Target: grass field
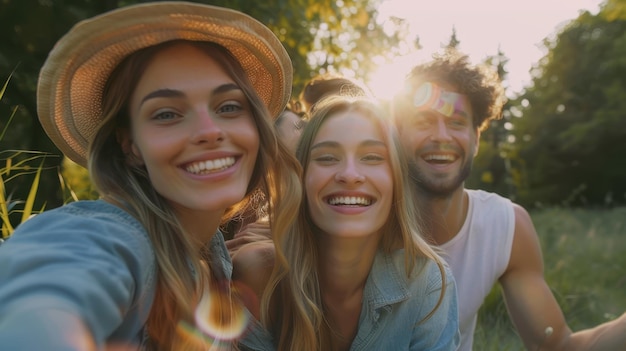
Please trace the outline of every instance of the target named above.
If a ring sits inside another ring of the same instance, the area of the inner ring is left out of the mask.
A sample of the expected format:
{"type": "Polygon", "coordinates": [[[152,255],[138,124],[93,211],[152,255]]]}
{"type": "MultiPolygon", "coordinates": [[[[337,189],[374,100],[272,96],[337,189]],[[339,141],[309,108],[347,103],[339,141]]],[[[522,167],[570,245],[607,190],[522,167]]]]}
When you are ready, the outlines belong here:
{"type": "MultiPolygon", "coordinates": [[[[570,328],[575,331],[596,325],[620,315],[626,310],[626,207],[599,210],[587,209],[546,209],[530,211],[541,242],[545,265],[545,277],[563,311],[570,328]]],[[[487,298],[479,314],[478,326],[475,336],[474,351],[517,351],[525,350],[509,320],[499,287],[495,287],[487,298]]]]}

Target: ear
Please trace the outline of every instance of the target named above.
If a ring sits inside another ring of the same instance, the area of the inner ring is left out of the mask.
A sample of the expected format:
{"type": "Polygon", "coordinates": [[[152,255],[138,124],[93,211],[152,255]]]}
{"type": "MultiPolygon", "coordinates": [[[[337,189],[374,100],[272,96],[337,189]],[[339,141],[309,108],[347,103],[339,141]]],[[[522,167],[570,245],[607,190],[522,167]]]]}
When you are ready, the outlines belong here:
{"type": "Polygon", "coordinates": [[[141,153],[134,143],[131,134],[129,130],[124,128],[116,129],[116,137],[117,141],[120,145],[120,147],[126,158],[127,165],[135,166],[141,166],[144,164],[143,159],[141,153]]]}

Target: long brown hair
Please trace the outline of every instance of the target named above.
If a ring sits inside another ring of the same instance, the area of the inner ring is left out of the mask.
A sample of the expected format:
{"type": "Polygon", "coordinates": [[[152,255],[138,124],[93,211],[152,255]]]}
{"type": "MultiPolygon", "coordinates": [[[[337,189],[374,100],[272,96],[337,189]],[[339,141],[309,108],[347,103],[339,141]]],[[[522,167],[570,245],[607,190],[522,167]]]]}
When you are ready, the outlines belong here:
{"type": "MultiPolygon", "coordinates": [[[[227,280],[231,277],[218,277],[209,257],[204,257],[192,235],[184,230],[170,204],[154,189],[144,167],[130,164],[115,136],[118,131],[130,128],[128,109],[130,97],[150,61],[158,51],[182,41],[177,40],[150,47],[136,52],[124,60],[111,75],[103,94],[103,108],[106,118],[90,146],[89,155],[89,171],[95,185],[103,197],[122,206],[143,224],[152,242],[156,257],[158,278],[155,298],[146,327],[152,342],[157,349],[206,349],[206,345],[190,343],[177,333],[178,322],[193,323],[193,312],[208,287],[215,286],[218,280],[227,280]]],[[[249,81],[243,68],[227,50],[217,44],[206,42],[187,42],[213,58],[231,77],[242,90],[252,106],[254,120],[258,129],[260,145],[253,173],[244,200],[231,208],[233,213],[246,204],[256,191],[262,191],[268,201],[272,226],[278,231],[287,226],[295,215],[294,209],[300,200],[299,165],[291,153],[279,144],[273,130],[270,114],[249,81]]]]}
{"type": "MultiPolygon", "coordinates": [[[[288,232],[273,233],[276,253],[275,266],[266,291],[262,300],[262,322],[273,334],[279,350],[319,351],[331,349],[330,341],[332,331],[325,318],[321,297],[321,289],[317,271],[319,266],[315,231],[317,227],[311,218],[304,191],[303,200],[299,205],[297,220],[288,232]]],[[[400,248],[404,249],[407,280],[414,274],[418,274],[425,265],[426,260],[432,260],[438,265],[443,282],[441,294],[437,305],[423,320],[429,319],[442,302],[446,289],[446,277],[443,261],[437,252],[423,238],[420,223],[416,216],[418,212],[414,198],[403,193],[409,187],[408,168],[398,136],[390,121],[386,119],[387,114],[372,100],[366,97],[331,96],[320,102],[303,131],[296,154],[303,168],[302,177],[306,176],[310,157],[310,151],[318,131],[328,118],[342,112],[357,112],[371,119],[380,125],[387,143],[394,184],[393,191],[392,209],[383,229],[384,233],[380,243],[380,249],[388,253],[400,248]]]]}

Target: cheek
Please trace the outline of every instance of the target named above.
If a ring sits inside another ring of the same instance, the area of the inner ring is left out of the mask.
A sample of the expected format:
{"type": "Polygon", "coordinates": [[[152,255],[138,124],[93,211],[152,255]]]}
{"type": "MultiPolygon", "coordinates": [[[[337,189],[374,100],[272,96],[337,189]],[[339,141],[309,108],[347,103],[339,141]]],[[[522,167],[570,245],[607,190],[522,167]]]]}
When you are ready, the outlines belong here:
{"type": "Polygon", "coordinates": [[[329,183],[331,175],[330,172],[324,172],[323,167],[322,169],[318,168],[313,165],[313,166],[308,169],[304,178],[304,190],[306,194],[310,205],[316,201],[320,193],[323,189],[325,184],[329,183]]]}
{"type": "Polygon", "coordinates": [[[178,149],[176,145],[180,144],[175,138],[161,137],[156,135],[151,138],[135,138],[131,145],[132,154],[137,162],[139,161],[144,164],[154,163],[168,158],[172,153],[178,149]]]}
{"type": "Polygon", "coordinates": [[[473,149],[471,150],[476,149],[478,145],[476,136],[473,133],[466,130],[461,130],[457,131],[451,131],[450,134],[453,138],[463,145],[467,145],[468,148],[473,149]]]}
{"type": "Polygon", "coordinates": [[[318,190],[316,179],[317,178],[313,171],[312,173],[310,167],[306,174],[304,180],[304,189],[309,200],[314,196],[315,196],[315,192],[318,190]]]}
{"type": "Polygon", "coordinates": [[[245,148],[252,155],[251,159],[255,161],[257,157],[260,146],[260,136],[257,128],[254,122],[251,119],[243,123],[236,125],[230,130],[230,134],[236,142],[238,144],[245,148]]]}
{"type": "Polygon", "coordinates": [[[393,197],[394,185],[394,180],[392,172],[390,168],[387,168],[380,171],[380,172],[377,176],[377,182],[379,186],[381,193],[391,202],[393,197]]]}

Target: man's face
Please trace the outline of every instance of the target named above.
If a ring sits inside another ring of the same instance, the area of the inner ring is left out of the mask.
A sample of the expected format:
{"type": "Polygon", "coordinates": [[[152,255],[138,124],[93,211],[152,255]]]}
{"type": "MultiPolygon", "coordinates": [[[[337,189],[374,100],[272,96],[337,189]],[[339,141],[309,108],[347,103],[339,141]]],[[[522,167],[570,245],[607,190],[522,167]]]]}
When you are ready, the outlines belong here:
{"type": "Polygon", "coordinates": [[[401,141],[407,155],[411,172],[411,177],[420,191],[435,197],[448,197],[456,190],[462,187],[471,170],[472,163],[478,149],[479,134],[473,123],[472,106],[467,96],[456,93],[456,87],[444,84],[425,83],[405,99],[399,101],[395,107],[395,117],[401,141]]]}

